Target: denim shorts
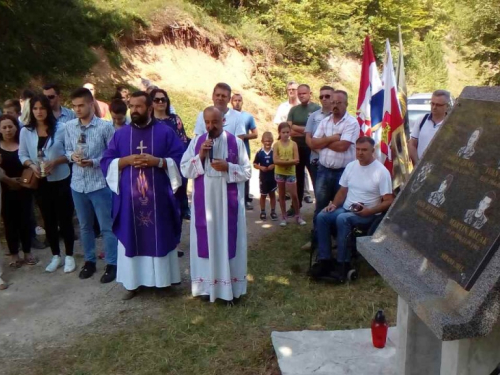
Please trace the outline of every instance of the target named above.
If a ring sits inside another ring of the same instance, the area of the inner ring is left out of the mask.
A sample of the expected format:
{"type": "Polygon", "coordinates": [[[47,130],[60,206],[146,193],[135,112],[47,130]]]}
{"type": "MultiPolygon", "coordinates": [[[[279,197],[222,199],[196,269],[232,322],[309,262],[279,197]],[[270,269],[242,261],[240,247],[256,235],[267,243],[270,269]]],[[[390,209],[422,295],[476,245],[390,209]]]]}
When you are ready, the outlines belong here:
{"type": "Polygon", "coordinates": [[[296,176],[294,175],[287,175],[275,174],[275,179],[277,183],[283,182],[293,184],[291,183],[296,183],[296,176]]]}

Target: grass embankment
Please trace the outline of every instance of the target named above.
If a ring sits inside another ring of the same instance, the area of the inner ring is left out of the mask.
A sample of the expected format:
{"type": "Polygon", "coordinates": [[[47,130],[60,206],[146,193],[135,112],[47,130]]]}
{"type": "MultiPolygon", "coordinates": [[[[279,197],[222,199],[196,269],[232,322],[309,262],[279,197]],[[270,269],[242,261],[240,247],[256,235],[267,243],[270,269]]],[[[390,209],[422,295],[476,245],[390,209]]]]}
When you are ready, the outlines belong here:
{"type": "Polygon", "coordinates": [[[203,374],[248,375],[277,373],[270,369],[274,361],[270,336],[272,331],[354,329],[368,326],[378,308],[386,309],[390,323],[395,324],[396,295],[366,264],[362,264],[359,280],[349,285],[316,284],[309,281],[305,275],[309,256],[298,248],[307,238],[308,229],[291,226],[262,236],[257,242],[249,243],[249,278],[248,293],[236,307],[228,307],[220,303],[210,304],[191,298],[189,284],[174,291],[160,291],[145,293],[124,304],[125,309],[109,317],[103,315],[99,326],[94,329],[96,333],[83,335],[72,346],[52,349],[39,353],[39,357],[20,367],[14,374],[30,375],[69,374],[89,375],[94,374],[131,374],[135,375],[158,374],[203,374]]]}

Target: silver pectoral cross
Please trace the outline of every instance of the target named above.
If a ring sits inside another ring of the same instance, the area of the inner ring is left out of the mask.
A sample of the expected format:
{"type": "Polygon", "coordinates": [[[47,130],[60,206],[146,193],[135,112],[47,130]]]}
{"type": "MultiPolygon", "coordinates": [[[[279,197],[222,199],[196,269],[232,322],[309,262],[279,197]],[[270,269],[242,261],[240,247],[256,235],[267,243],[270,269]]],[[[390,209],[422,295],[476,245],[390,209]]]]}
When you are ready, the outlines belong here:
{"type": "Polygon", "coordinates": [[[143,150],[148,148],[145,146],[143,146],[143,140],[140,141],[140,146],[136,148],[139,150],[140,150],[140,154],[142,155],[143,154],[143,150]]]}

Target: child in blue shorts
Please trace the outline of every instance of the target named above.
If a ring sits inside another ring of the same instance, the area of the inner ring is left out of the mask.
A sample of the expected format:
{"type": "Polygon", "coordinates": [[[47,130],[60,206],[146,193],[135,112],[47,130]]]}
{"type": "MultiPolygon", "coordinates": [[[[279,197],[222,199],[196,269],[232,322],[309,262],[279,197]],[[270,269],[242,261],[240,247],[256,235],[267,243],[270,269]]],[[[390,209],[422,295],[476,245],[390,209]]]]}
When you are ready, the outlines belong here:
{"type": "Polygon", "coordinates": [[[274,172],[273,151],[272,147],[274,139],[271,132],[265,132],[262,136],[262,140],[263,147],[256,153],[253,164],[255,168],[259,170],[260,196],[260,209],[261,207],[260,220],[267,220],[266,209],[266,198],[269,194],[271,209],[270,217],[274,221],[278,219],[276,212],[275,214],[276,202],[276,196],[275,192],[277,188],[274,172]]]}

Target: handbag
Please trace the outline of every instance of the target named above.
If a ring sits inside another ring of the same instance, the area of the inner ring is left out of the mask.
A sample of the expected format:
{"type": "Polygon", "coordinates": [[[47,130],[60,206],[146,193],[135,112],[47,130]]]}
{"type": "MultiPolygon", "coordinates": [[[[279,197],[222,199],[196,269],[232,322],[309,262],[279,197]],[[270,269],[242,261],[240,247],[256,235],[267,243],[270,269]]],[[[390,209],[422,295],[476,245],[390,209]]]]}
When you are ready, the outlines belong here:
{"type": "Polygon", "coordinates": [[[19,183],[24,187],[30,189],[37,189],[38,187],[38,179],[35,175],[33,170],[30,168],[24,168],[22,172],[21,176],[19,179],[19,183]]]}

